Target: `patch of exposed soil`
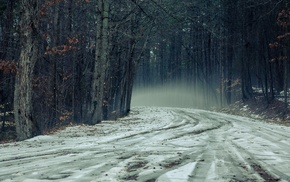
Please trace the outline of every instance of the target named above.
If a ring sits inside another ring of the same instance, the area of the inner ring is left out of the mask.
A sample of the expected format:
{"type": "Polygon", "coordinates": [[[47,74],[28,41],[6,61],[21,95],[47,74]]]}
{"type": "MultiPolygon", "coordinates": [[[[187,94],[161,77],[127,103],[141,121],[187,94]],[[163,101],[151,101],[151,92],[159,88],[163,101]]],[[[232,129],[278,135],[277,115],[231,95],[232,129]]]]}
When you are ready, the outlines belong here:
{"type": "Polygon", "coordinates": [[[166,163],[161,164],[161,166],[167,168],[171,168],[175,166],[179,165],[183,162],[182,161],[181,159],[176,159],[178,160],[172,160],[164,162],[166,163]]]}
{"type": "Polygon", "coordinates": [[[260,165],[256,164],[253,164],[251,165],[254,170],[267,182],[276,182],[281,180],[279,179],[274,177],[267,173],[260,165]]]}
{"type": "Polygon", "coordinates": [[[130,172],[138,170],[137,169],[145,167],[145,165],[148,163],[144,161],[136,161],[134,162],[130,162],[127,166],[127,171],[130,172]]]}

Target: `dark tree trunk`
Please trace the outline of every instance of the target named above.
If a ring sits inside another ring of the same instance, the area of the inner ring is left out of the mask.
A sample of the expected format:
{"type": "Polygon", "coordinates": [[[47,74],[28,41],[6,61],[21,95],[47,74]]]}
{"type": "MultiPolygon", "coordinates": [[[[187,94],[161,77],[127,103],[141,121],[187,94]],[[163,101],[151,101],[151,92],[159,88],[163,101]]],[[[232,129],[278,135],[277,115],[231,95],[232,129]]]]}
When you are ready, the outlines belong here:
{"type": "Polygon", "coordinates": [[[14,111],[16,127],[17,135],[18,140],[24,140],[32,137],[40,133],[39,128],[37,122],[33,119],[32,102],[32,82],[34,66],[37,59],[38,51],[38,24],[37,20],[38,0],[21,0],[21,10],[22,10],[20,27],[21,29],[21,51],[16,78],[14,97],[14,111]]]}
{"type": "Polygon", "coordinates": [[[252,98],[253,96],[252,88],[251,79],[249,68],[248,60],[244,60],[243,58],[242,63],[241,77],[242,95],[242,99],[244,100],[248,100],[252,98]]]}
{"type": "Polygon", "coordinates": [[[108,38],[109,32],[109,2],[105,0],[98,0],[97,10],[99,13],[97,20],[97,35],[96,50],[96,54],[94,70],[92,83],[91,96],[91,100],[87,121],[90,124],[95,124],[101,122],[106,116],[104,115],[108,107],[106,98],[106,94],[108,87],[109,82],[106,80],[109,66],[109,36],[108,38]]]}

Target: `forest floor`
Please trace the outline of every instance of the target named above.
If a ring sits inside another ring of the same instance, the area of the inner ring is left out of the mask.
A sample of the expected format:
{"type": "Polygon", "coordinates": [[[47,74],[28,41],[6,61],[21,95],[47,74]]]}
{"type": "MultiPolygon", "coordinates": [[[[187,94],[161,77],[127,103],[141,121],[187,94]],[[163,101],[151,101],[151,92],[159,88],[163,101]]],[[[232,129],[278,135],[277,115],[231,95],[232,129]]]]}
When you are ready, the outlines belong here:
{"type": "Polygon", "coordinates": [[[267,122],[272,123],[288,126],[290,126],[290,107],[289,105],[287,109],[285,109],[285,104],[284,102],[277,99],[276,99],[269,103],[266,102],[264,98],[257,98],[247,101],[238,101],[234,103],[227,107],[217,110],[215,111],[236,115],[253,118],[256,119],[260,119],[267,122]]]}
{"type": "Polygon", "coordinates": [[[262,120],[216,112],[181,108],[143,107],[133,107],[129,116],[113,121],[106,121],[94,126],[79,125],[65,128],[52,134],[39,136],[23,141],[0,144],[0,181],[7,182],[46,182],[50,181],[65,182],[71,182],[75,181],[82,182],[90,181],[94,182],[121,182],[126,181],[155,182],[181,182],[194,181],[223,182],[246,181],[270,182],[277,181],[283,182],[290,181],[290,128],[285,126],[265,122],[262,120]]]}

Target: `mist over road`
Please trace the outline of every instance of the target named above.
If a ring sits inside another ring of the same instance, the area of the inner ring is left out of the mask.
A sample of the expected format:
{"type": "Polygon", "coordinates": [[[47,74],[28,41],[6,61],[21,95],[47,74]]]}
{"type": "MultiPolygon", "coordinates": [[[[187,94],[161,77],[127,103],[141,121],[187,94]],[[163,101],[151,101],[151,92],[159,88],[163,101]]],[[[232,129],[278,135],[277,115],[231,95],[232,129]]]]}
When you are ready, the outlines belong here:
{"type": "Polygon", "coordinates": [[[191,108],[204,108],[209,105],[213,107],[218,105],[216,96],[212,95],[205,98],[204,92],[205,91],[197,87],[197,88],[185,83],[171,83],[167,84],[143,87],[145,86],[139,86],[134,87],[133,92],[131,104],[133,106],[147,106],[168,107],[191,108]]]}
{"type": "Polygon", "coordinates": [[[202,181],[290,181],[290,133],[289,127],[268,124],[263,122],[236,116],[199,110],[174,108],[150,107],[134,107],[130,116],[114,121],[106,121],[94,126],[79,126],[69,127],[52,135],[40,136],[21,142],[0,145],[0,181],[85,181],[142,181],[146,182],[157,181],[161,182],[202,181]]]}

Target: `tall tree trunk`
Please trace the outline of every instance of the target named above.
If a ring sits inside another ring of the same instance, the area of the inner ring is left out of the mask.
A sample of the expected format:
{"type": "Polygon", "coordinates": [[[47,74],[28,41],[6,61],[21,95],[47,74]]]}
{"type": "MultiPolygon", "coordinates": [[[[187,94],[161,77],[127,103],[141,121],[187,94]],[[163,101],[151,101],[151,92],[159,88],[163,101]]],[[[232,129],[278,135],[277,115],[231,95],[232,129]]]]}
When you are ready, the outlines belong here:
{"type": "Polygon", "coordinates": [[[244,56],[240,59],[242,59],[241,64],[242,64],[241,78],[242,94],[242,98],[244,101],[247,100],[252,99],[253,95],[252,90],[251,78],[249,69],[249,65],[248,60],[245,60],[244,56]]]}
{"type": "MultiPolygon", "coordinates": [[[[285,106],[284,106],[286,110],[288,107],[288,58],[289,60],[288,55],[288,53],[287,46],[285,46],[284,51],[284,56],[287,58],[285,59],[283,65],[284,63],[284,98],[285,106]]],[[[286,34],[289,33],[288,30],[288,26],[285,27],[286,31],[285,29],[286,34]]],[[[286,8],[288,8],[288,3],[286,3],[286,8]]]]}
{"type": "Polygon", "coordinates": [[[92,83],[91,98],[90,108],[89,111],[88,123],[93,124],[98,123],[105,118],[104,114],[107,108],[107,102],[105,99],[106,90],[108,86],[108,82],[106,81],[109,64],[108,57],[109,57],[108,53],[109,49],[108,50],[109,44],[109,19],[108,21],[109,15],[109,2],[106,0],[98,0],[97,10],[99,13],[97,20],[97,33],[96,50],[96,54],[94,70],[92,83]]]}
{"type": "MultiPolygon", "coordinates": [[[[288,59],[287,61],[288,57],[285,61],[284,59],[284,95],[285,109],[289,108],[288,107],[288,59]]],[[[287,56],[287,51],[285,51],[285,52],[287,56]]]]}
{"type": "Polygon", "coordinates": [[[38,24],[37,20],[38,0],[21,0],[21,10],[22,10],[20,27],[21,33],[21,48],[20,59],[18,65],[18,69],[16,77],[15,89],[14,96],[14,111],[16,127],[17,135],[18,140],[23,140],[32,137],[40,133],[39,128],[37,122],[33,119],[32,102],[32,87],[33,71],[35,63],[37,59],[38,49],[38,32],[37,28],[38,24]]]}

